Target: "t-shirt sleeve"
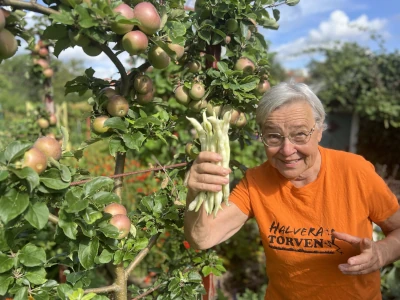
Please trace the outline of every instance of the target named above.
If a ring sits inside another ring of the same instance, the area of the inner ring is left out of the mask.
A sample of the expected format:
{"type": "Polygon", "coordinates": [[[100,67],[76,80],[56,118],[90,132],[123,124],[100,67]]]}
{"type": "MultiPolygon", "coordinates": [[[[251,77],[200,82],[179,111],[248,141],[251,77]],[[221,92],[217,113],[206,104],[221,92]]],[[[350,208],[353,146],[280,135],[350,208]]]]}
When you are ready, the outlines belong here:
{"type": "Polygon", "coordinates": [[[399,204],[398,200],[394,194],[390,189],[384,180],[376,173],[373,165],[368,162],[369,166],[365,169],[366,173],[365,176],[366,181],[365,181],[369,188],[369,192],[367,196],[368,205],[369,209],[369,216],[371,220],[375,223],[381,222],[385,220],[394,214],[399,208],[399,204]]]}
{"type": "Polygon", "coordinates": [[[231,193],[229,199],[232,202],[238,206],[240,210],[248,216],[253,218],[253,212],[251,206],[250,198],[249,193],[249,186],[247,176],[246,176],[241,179],[241,180],[235,187],[231,193]]]}

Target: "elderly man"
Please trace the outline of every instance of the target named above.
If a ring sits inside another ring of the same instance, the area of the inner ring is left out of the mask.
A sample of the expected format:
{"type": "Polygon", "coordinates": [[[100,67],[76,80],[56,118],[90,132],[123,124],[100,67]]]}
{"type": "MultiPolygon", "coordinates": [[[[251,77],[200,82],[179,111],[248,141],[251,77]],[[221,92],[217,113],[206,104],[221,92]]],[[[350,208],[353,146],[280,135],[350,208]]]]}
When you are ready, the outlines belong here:
{"type": "MultiPolygon", "coordinates": [[[[258,106],[256,119],[262,133],[261,139],[264,144],[268,160],[257,167],[248,170],[245,176],[232,192],[229,198],[231,205],[223,207],[216,217],[207,215],[202,208],[198,212],[186,211],[185,216],[185,234],[192,247],[206,249],[224,241],[236,233],[249,218],[255,218],[259,226],[266,257],[269,282],[265,299],[364,299],[381,299],[379,268],[400,259],[400,213],[398,201],[382,179],[377,175],[371,163],[358,155],[324,148],[319,145],[324,128],[325,111],[320,101],[305,84],[282,83],[269,90],[263,97],[258,106]],[[372,222],[379,224],[387,237],[377,242],[372,241],[372,222]]],[[[215,164],[221,159],[217,153],[201,152],[192,165],[189,179],[187,203],[191,202],[200,191],[219,191],[228,181],[225,176],[231,171],[215,164]]]]}

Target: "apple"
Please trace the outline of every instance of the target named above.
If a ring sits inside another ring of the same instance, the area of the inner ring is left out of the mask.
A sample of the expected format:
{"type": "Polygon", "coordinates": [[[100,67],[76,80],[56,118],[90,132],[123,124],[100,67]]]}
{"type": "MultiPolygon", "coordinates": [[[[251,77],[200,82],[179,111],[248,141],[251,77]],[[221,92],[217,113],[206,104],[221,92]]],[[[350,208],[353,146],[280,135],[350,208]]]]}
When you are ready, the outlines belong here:
{"type": "Polygon", "coordinates": [[[131,224],[130,220],[126,215],[122,214],[115,214],[110,220],[110,224],[114,226],[118,229],[119,233],[118,239],[120,239],[124,238],[129,235],[131,224]]]}
{"type": "Polygon", "coordinates": [[[257,95],[262,96],[266,91],[270,89],[270,83],[266,80],[261,80],[255,90],[257,95]]]}
{"type": "Polygon", "coordinates": [[[102,115],[95,118],[92,123],[92,130],[97,134],[101,134],[106,132],[111,128],[104,126],[105,121],[106,121],[110,118],[107,116],[102,115]]]}
{"type": "Polygon", "coordinates": [[[198,61],[189,61],[186,66],[191,73],[198,73],[201,69],[201,63],[198,61]]]}
{"type": "Polygon", "coordinates": [[[23,167],[29,167],[33,169],[36,173],[41,174],[47,167],[47,158],[45,154],[40,151],[41,150],[34,148],[32,148],[25,152],[23,159],[23,167]]]}
{"type": "Polygon", "coordinates": [[[111,97],[107,103],[107,108],[106,106],[107,111],[111,116],[118,117],[123,117],[127,115],[129,110],[129,104],[128,102],[123,96],[119,95],[115,95],[111,97]]]}
{"type": "Polygon", "coordinates": [[[240,112],[240,114],[237,120],[234,125],[235,127],[240,128],[244,127],[247,123],[247,119],[245,114],[242,112],[240,112]]]}
{"type": "Polygon", "coordinates": [[[176,60],[180,60],[183,57],[184,53],[184,47],[178,44],[168,44],[168,47],[173,51],[176,53],[176,60]]]}
{"type": "Polygon", "coordinates": [[[16,40],[14,35],[9,31],[6,29],[4,29],[0,31],[0,59],[7,59],[11,57],[17,52],[18,46],[17,40],[16,40]]]}
{"type": "Polygon", "coordinates": [[[51,114],[49,117],[49,124],[52,125],[56,125],[57,123],[57,118],[55,114],[51,114]]]}
{"type": "Polygon", "coordinates": [[[76,45],[81,47],[85,47],[89,45],[90,43],[90,38],[85,35],[82,33],[75,31],[69,30],[68,33],[68,35],[73,45],[76,45]]]}
{"type": "Polygon", "coordinates": [[[127,215],[127,211],[125,207],[122,205],[118,203],[112,203],[108,205],[102,210],[105,212],[112,215],[112,216],[120,214],[123,215],[127,215]]]}
{"type": "Polygon", "coordinates": [[[54,75],[54,71],[50,68],[45,69],[43,70],[43,74],[45,78],[50,78],[54,75]]]}
{"type": "Polygon", "coordinates": [[[144,105],[153,101],[154,97],[154,89],[151,90],[151,91],[145,94],[137,94],[136,96],[136,100],[139,104],[144,105]]]}
{"type": "Polygon", "coordinates": [[[205,89],[203,85],[199,83],[194,83],[196,84],[193,84],[189,92],[189,94],[190,98],[196,101],[197,101],[203,98],[205,94],[205,89]]]}
{"type": "Polygon", "coordinates": [[[199,101],[191,101],[188,106],[189,109],[195,112],[199,112],[203,109],[207,107],[207,103],[208,104],[206,100],[201,100],[199,101]]]}
{"type": "Polygon", "coordinates": [[[239,25],[236,19],[231,18],[227,20],[226,19],[225,27],[229,33],[233,33],[237,31],[239,27],[239,25]]]}
{"type": "Polygon", "coordinates": [[[122,46],[126,52],[127,51],[130,55],[136,55],[145,52],[148,46],[148,39],[146,35],[141,31],[137,30],[133,31],[131,31],[125,34],[122,39],[122,46]]]}
{"type": "Polygon", "coordinates": [[[0,31],[4,29],[5,28],[6,20],[5,16],[2,9],[0,11],[0,31]]]}
{"type": "Polygon", "coordinates": [[[183,85],[181,85],[177,87],[175,91],[175,95],[177,102],[181,104],[186,106],[190,103],[191,99],[189,95],[189,90],[183,85]]]}
{"type": "Polygon", "coordinates": [[[137,93],[142,94],[146,94],[152,91],[153,89],[153,82],[149,76],[145,75],[137,75],[136,77],[135,75],[133,82],[133,86],[137,93]]]}
{"type": "Polygon", "coordinates": [[[39,118],[37,121],[37,123],[41,129],[47,129],[49,126],[49,121],[47,119],[43,118],[39,118]]]}
{"type": "Polygon", "coordinates": [[[154,5],[148,2],[141,2],[136,5],[133,10],[134,17],[142,24],[138,25],[139,29],[148,35],[152,35],[159,31],[161,26],[161,19],[154,5]]]}
{"type": "Polygon", "coordinates": [[[62,153],[61,145],[60,144],[57,140],[50,137],[41,137],[36,140],[33,146],[35,148],[39,150],[45,154],[47,158],[51,157],[56,160],[58,161],[61,157],[62,153]]]}
{"type": "Polygon", "coordinates": [[[82,47],[82,49],[85,53],[86,55],[94,57],[100,55],[102,52],[102,50],[98,47],[92,44],[89,44],[89,45],[82,47]]]}
{"type": "Polygon", "coordinates": [[[48,56],[49,52],[47,48],[40,48],[38,52],[39,56],[43,57],[44,58],[48,56]]]}
{"type": "Polygon", "coordinates": [[[162,69],[167,68],[171,60],[168,54],[160,47],[156,45],[152,46],[154,47],[151,47],[148,53],[148,59],[150,63],[154,68],[158,69],[162,69]]]}
{"type": "Polygon", "coordinates": [[[199,152],[196,146],[191,142],[190,142],[186,144],[185,149],[185,153],[189,158],[193,160],[196,159],[199,154],[199,152]]]}
{"type": "Polygon", "coordinates": [[[229,105],[224,105],[221,110],[221,114],[220,116],[221,120],[225,114],[226,113],[230,111],[231,113],[230,123],[231,125],[235,124],[239,117],[240,113],[241,112],[236,109],[234,109],[232,105],[228,104],[229,105]]]}
{"type": "Polygon", "coordinates": [[[42,59],[39,59],[35,61],[34,62],[35,65],[39,65],[40,66],[44,69],[48,69],[49,67],[49,62],[48,64],[47,60],[40,58],[42,59]]]}
{"type": "Polygon", "coordinates": [[[255,64],[249,59],[245,57],[242,57],[238,59],[234,66],[234,70],[244,71],[242,72],[245,74],[252,74],[255,70],[255,64]]]}
{"type": "MultiPolygon", "coordinates": [[[[119,5],[113,10],[116,14],[120,14],[127,19],[132,19],[135,17],[132,8],[128,5],[124,3],[123,3],[119,5]]],[[[113,22],[111,25],[111,30],[115,33],[121,35],[123,35],[127,33],[133,29],[134,25],[132,24],[122,24],[117,22],[113,22]]]]}

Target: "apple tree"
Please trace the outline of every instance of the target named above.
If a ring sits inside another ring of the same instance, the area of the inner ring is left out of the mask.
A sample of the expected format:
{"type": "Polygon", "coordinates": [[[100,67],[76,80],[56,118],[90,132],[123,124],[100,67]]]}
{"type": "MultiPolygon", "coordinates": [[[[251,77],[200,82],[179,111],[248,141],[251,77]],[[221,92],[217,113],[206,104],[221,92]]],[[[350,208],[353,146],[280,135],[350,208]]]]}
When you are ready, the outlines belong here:
{"type": "MultiPolygon", "coordinates": [[[[91,106],[92,138],[72,151],[65,151],[69,133],[61,126],[62,143],[40,133],[30,142],[14,141],[0,152],[0,296],[11,296],[15,299],[127,299],[128,295],[137,299],[154,296],[158,299],[198,299],[205,291],[201,279],[211,274],[219,275],[225,270],[214,250],[197,252],[184,243],[182,230],[186,193],[184,182],[185,168],[194,155],[184,155],[184,145],[180,135],[192,128],[184,116],[191,116],[200,120],[204,111],[222,117],[226,111],[231,113],[229,137],[244,144],[254,139],[254,110],[260,97],[270,87],[270,64],[268,46],[258,27],[278,29],[279,5],[296,5],[300,0],[197,0],[194,9],[187,9],[183,0],[162,1],[46,0],[44,6],[35,1],[0,0],[0,28],[0,60],[11,58],[17,50],[20,37],[36,55],[45,56],[50,49],[55,57],[67,48],[80,47],[89,57],[103,54],[117,67],[120,78],[112,79],[97,78],[93,66],[79,76],[65,83],[65,93],[92,94],[88,100],[91,106]],[[126,156],[140,153],[145,161],[152,158],[158,165],[150,169],[159,180],[159,189],[141,198],[131,212],[123,205],[129,199],[120,199],[125,167],[126,156]],[[94,177],[72,162],[81,158],[84,150],[100,141],[107,141],[110,154],[115,157],[114,175],[94,177]],[[156,266],[156,278],[150,288],[130,284],[130,275],[159,241],[161,235],[164,240],[162,247],[165,259],[156,266]],[[37,34],[49,44],[35,43],[35,33],[25,30],[25,10],[41,13],[51,22],[37,34]],[[112,275],[112,281],[98,287],[93,272],[104,266],[112,275]],[[118,56],[123,52],[128,53],[136,64],[127,70],[118,56]],[[161,97],[163,88],[174,91],[175,103],[161,97]],[[157,77],[167,69],[168,79],[159,84],[157,77]],[[156,157],[160,148],[167,149],[173,146],[173,150],[156,157]],[[170,163],[166,167],[160,161],[170,163]]],[[[51,78],[51,68],[37,58],[34,72],[41,72],[44,78],[51,78]]],[[[197,136],[185,133],[197,145],[197,136]]]]}

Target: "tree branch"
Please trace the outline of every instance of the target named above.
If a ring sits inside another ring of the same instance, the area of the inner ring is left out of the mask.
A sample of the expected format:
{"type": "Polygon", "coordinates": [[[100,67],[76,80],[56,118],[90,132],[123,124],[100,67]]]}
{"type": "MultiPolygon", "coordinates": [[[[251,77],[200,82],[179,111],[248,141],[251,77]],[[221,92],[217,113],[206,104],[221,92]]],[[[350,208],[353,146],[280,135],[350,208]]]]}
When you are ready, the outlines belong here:
{"type": "Polygon", "coordinates": [[[55,14],[59,14],[59,12],[50,8],[41,5],[36,3],[37,2],[28,2],[20,0],[0,0],[0,6],[10,6],[21,9],[25,9],[31,11],[39,13],[46,15],[55,14]]]}
{"type": "Polygon", "coordinates": [[[162,284],[160,284],[152,288],[138,296],[132,299],[133,300],[138,300],[152,293],[156,290],[162,286],[162,284]]]}
{"type": "Polygon", "coordinates": [[[90,288],[85,290],[84,292],[85,294],[92,293],[104,293],[115,292],[118,288],[119,287],[115,284],[112,284],[114,285],[100,287],[96,288],[90,288]]]}
{"type": "Polygon", "coordinates": [[[58,224],[59,220],[60,219],[56,216],[52,214],[49,214],[49,218],[48,218],[50,222],[51,222],[56,225],[58,224]]]}
{"type": "Polygon", "coordinates": [[[128,76],[124,67],[121,62],[111,49],[106,45],[104,44],[99,44],[98,46],[100,47],[103,52],[107,55],[117,68],[119,72],[121,75],[121,95],[126,96],[129,91],[129,86],[130,88],[128,76]]]}
{"type": "Polygon", "coordinates": [[[156,234],[150,238],[148,245],[143,249],[142,249],[136,257],[125,270],[125,276],[127,279],[129,275],[135,268],[145,257],[149,252],[150,250],[155,244],[157,240],[160,235],[160,233],[158,233],[156,234]]]}

